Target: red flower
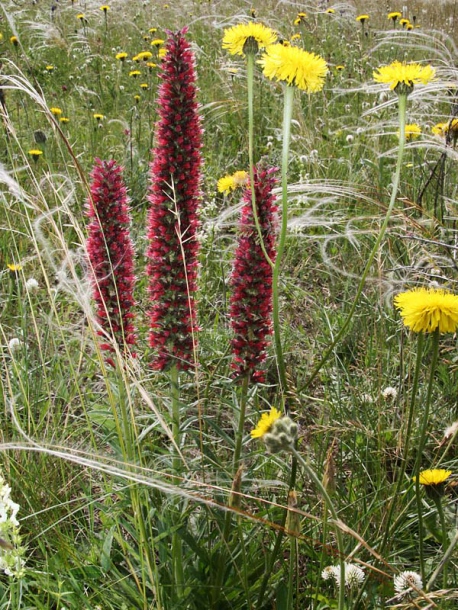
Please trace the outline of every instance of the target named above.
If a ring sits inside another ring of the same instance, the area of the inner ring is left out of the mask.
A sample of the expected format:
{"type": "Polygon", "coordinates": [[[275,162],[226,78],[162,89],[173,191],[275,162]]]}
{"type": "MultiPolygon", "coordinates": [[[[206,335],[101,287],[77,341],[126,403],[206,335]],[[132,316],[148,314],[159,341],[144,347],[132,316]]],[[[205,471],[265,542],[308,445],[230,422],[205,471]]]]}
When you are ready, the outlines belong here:
{"type": "Polygon", "coordinates": [[[151,300],[150,321],[150,345],[156,351],[152,366],[159,371],[175,364],[180,369],[185,370],[194,365],[195,337],[197,328],[194,294],[197,288],[198,244],[196,233],[198,225],[198,203],[200,194],[201,140],[202,133],[197,107],[194,60],[189,44],[184,36],[186,29],[170,34],[166,44],[166,54],[162,62],[160,78],[162,79],[157,101],[159,118],[155,134],[156,140],[151,167],[151,183],[149,197],[148,234],[149,246],[147,252],[148,261],[149,291],[151,300]]]}
{"type": "MultiPolygon", "coordinates": [[[[249,375],[254,382],[264,382],[264,372],[261,367],[266,358],[266,348],[269,344],[268,338],[272,331],[272,268],[262,250],[253,216],[251,189],[248,185],[244,192],[240,226],[240,235],[230,282],[232,293],[230,301],[230,316],[234,337],[232,341],[233,359],[232,365],[236,376],[249,375]]],[[[275,168],[267,169],[254,167],[254,185],[257,213],[266,252],[273,264],[276,254],[275,248],[276,216],[277,208],[272,190],[277,181],[274,177],[275,168]]]]}
{"type": "MultiPolygon", "coordinates": [[[[128,204],[126,188],[123,179],[122,170],[113,160],[107,161],[96,159],[91,175],[91,194],[87,206],[87,215],[90,220],[88,227],[87,251],[90,259],[92,273],[93,297],[97,305],[97,318],[103,330],[99,331],[99,335],[113,337],[123,349],[135,344],[136,338],[133,322],[134,316],[132,309],[135,304],[133,293],[135,281],[133,260],[134,251],[130,235],[130,212],[128,204]]],[[[113,345],[107,343],[100,345],[102,349],[114,351],[113,345]]]]}

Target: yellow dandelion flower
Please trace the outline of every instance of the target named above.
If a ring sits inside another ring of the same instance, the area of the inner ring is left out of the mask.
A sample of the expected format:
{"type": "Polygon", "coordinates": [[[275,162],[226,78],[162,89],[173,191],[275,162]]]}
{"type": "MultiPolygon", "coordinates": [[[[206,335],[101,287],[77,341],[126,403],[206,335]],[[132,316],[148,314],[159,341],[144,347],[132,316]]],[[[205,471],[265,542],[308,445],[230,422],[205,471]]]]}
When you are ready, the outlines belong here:
{"type": "Polygon", "coordinates": [[[225,30],[222,45],[223,49],[227,49],[231,55],[245,55],[247,52],[254,53],[275,43],[277,39],[276,32],[260,23],[255,23],[251,22],[246,24],[239,24],[225,30]]]}
{"type": "Polygon", "coordinates": [[[157,32],[157,28],[153,27],[148,30],[150,34],[151,33],[152,34],[157,32]]]}
{"type": "Polygon", "coordinates": [[[159,47],[159,46],[163,45],[165,41],[162,39],[155,39],[150,42],[151,46],[159,47]]]}
{"type": "Polygon", "coordinates": [[[22,270],[23,269],[22,265],[18,264],[7,264],[8,269],[13,273],[16,273],[22,270]]]}
{"type": "Polygon", "coordinates": [[[335,9],[331,8],[329,8],[325,11],[327,15],[328,14],[333,14],[335,13],[335,9]]]}
{"type": "Polygon", "coordinates": [[[435,70],[431,65],[423,66],[417,63],[408,64],[404,62],[400,62],[397,60],[388,65],[379,67],[378,70],[373,72],[373,77],[376,82],[389,84],[391,90],[396,90],[399,86],[399,94],[405,93],[409,94],[415,85],[420,83],[427,84],[435,77],[435,70]]]}
{"type": "Polygon", "coordinates": [[[143,51],[139,53],[138,53],[136,57],[139,60],[147,61],[148,59],[152,58],[153,54],[149,51],[143,51]]]}
{"type": "Polygon", "coordinates": [[[67,117],[60,117],[59,120],[62,123],[67,123],[71,120],[67,117]]]}
{"type": "Polygon", "coordinates": [[[439,123],[434,126],[433,126],[431,132],[435,135],[443,136],[444,138],[448,131],[448,123],[439,123]]]}
{"type": "Polygon", "coordinates": [[[363,25],[365,22],[365,21],[369,20],[369,15],[367,14],[361,14],[356,17],[356,21],[361,22],[363,25]]]}
{"type": "Polygon", "coordinates": [[[52,107],[49,109],[51,113],[55,116],[60,116],[62,113],[62,109],[61,109],[58,107],[52,107]]]}
{"type": "Polygon", "coordinates": [[[259,421],[256,426],[251,432],[251,438],[262,438],[265,434],[269,432],[272,426],[275,421],[282,417],[282,413],[277,409],[275,407],[271,407],[270,413],[263,413],[259,421]]]}
{"type": "Polygon", "coordinates": [[[141,75],[141,72],[138,70],[133,70],[129,72],[129,76],[135,78],[140,75],[141,75]]]}
{"type": "Polygon", "coordinates": [[[389,12],[387,16],[388,20],[392,20],[394,22],[399,18],[403,17],[401,16],[403,15],[399,12],[395,11],[396,12],[389,12]]]}
{"type": "Polygon", "coordinates": [[[148,83],[141,83],[140,86],[143,90],[147,90],[149,87],[148,83]]]}
{"type": "Polygon", "coordinates": [[[10,43],[14,46],[18,46],[19,42],[18,38],[15,36],[11,36],[10,39],[10,43]]]}
{"type": "Polygon", "coordinates": [[[157,67],[157,64],[152,62],[147,62],[146,65],[150,70],[152,70],[157,67]]]}
{"type": "Polygon", "coordinates": [[[108,13],[106,12],[111,9],[110,8],[108,5],[102,5],[101,7],[100,5],[100,10],[104,12],[104,13],[108,13]]]}
{"type": "Polygon", "coordinates": [[[165,48],[160,48],[158,52],[158,56],[161,60],[162,59],[167,55],[167,49],[165,48]]]}
{"type": "Polygon", "coordinates": [[[455,295],[442,289],[420,287],[398,294],[394,299],[395,306],[399,309],[405,326],[409,328],[414,332],[419,332],[432,333],[437,330],[441,333],[455,332],[458,326],[458,296],[455,295]]]}
{"type": "Polygon", "coordinates": [[[125,52],[120,52],[116,54],[115,59],[121,61],[123,63],[128,56],[129,55],[125,52]]]}
{"type": "Polygon", "coordinates": [[[400,19],[399,24],[404,27],[405,27],[410,23],[409,19],[403,18],[404,19],[400,19]]]}
{"type": "Polygon", "coordinates": [[[54,66],[52,65],[47,65],[46,64],[45,69],[47,72],[51,72],[54,71],[54,66]]]}
{"type": "Polygon", "coordinates": [[[248,184],[249,176],[246,171],[237,171],[231,175],[227,175],[220,179],[217,184],[218,192],[227,194],[239,187],[244,187],[248,184]]]}
{"type": "Polygon", "coordinates": [[[32,149],[28,151],[28,154],[35,160],[37,160],[43,153],[43,151],[39,149],[32,149]]]}
{"type": "Polygon", "coordinates": [[[96,121],[100,121],[104,119],[106,117],[102,114],[98,113],[94,113],[93,116],[94,119],[96,119],[96,121]]]}
{"type": "Polygon", "coordinates": [[[297,47],[285,47],[279,43],[268,47],[259,62],[263,67],[263,73],[267,78],[285,82],[291,86],[295,86],[309,93],[321,91],[324,85],[325,79],[328,69],[325,60],[316,54],[307,52],[297,47]]]}
{"type": "MultiPolygon", "coordinates": [[[[409,31],[414,29],[413,23],[412,25],[410,22],[405,26],[405,28],[408,32],[409,31]]],[[[416,26],[419,27],[421,26],[416,26]]]]}
{"type": "Polygon", "coordinates": [[[84,20],[85,19],[85,15],[84,13],[80,13],[76,15],[76,19],[80,20],[84,20]]]}
{"type": "MultiPolygon", "coordinates": [[[[426,486],[431,485],[439,485],[444,483],[449,477],[452,473],[452,471],[443,469],[432,469],[428,470],[420,471],[419,476],[419,483],[426,486]]],[[[413,477],[414,482],[417,477],[413,477]]]]}
{"type": "Polygon", "coordinates": [[[307,17],[306,13],[302,12],[299,12],[297,15],[296,19],[294,21],[294,25],[299,26],[297,25],[301,25],[305,21],[307,17]]]}
{"type": "Polygon", "coordinates": [[[345,66],[343,65],[338,65],[334,67],[337,72],[342,72],[345,68],[345,66]]]}
{"type": "MultiPolygon", "coordinates": [[[[417,124],[406,124],[405,127],[405,134],[406,140],[411,140],[416,138],[420,136],[422,131],[420,126],[417,124]]],[[[399,138],[400,134],[399,130],[398,129],[397,134],[399,138]]]]}
{"type": "Polygon", "coordinates": [[[454,118],[456,119],[453,119],[447,124],[448,130],[454,134],[456,134],[458,131],[458,118],[454,118]]]}
{"type": "Polygon", "coordinates": [[[291,42],[293,42],[297,40],[300,40],[301,36],[301,34],[297,33],[291,36],[291,42]]]}

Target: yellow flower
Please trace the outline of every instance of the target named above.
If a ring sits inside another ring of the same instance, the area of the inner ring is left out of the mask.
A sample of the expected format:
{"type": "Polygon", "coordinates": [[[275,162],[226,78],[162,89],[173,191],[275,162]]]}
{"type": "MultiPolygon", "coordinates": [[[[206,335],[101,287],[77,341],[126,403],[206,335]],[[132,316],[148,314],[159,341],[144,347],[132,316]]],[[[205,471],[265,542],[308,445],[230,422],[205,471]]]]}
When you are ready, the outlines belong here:
{"type": "MultiPolygon", "coordinates": [[[[409,31],[414,29],[414,26],[409,22],[405,27],[405,29],[409,31]]],[[[418,25],[417,27],[419,27],[418,25]]]]}
{"type": "Polygon", "coordinates": [[[150,70],[152,70],[157,67],[157,64],[152,62],[147,62],[146,65],[150,70]]]}
{"type": "Polygon", "coordinates": [[[109,9],[110,11],[110,7],[107,5],[102,5],[101,7],[100,5],[100,10],[102,10],[105,14],[109,9]]]}
{"type": "Polygon", "coordinates": [[[151,33],[153,33],[157,32],[157,28],[153,27],[149,29],[150,34],[151,33]]]}
{"type": "Polygon", "coordinates": [[[85,15],[84,13],[80,13],[76,15],[76,18],[79,20],[83,20],[85,19],[85,15]]]}
{"type": "MultiPolygon", "coordinates": [[[[406,140],[409,140],[414,139],[420,136],[421,134],[421,127],[417,124],[406,124],[405,127],[405,134],[406,140]]],[[[397,133],[398,138],[400,134],[399,129],[397,133]]]]}
{"type": "Polygon", "coordinates": [[[388,13],[387,17],[389,20],[393,20],[394,23],[397,19],[402,17],[402,14],[399,12],[391,12],[389,13],[388,13]]]}
{"type": "Polygon", "coordinates": [[[165,41],[162,39],[155,39],[150,42],[151,46],[159,47],[159,46],[163,45],[165,41]]]}
{"type": "Polygon", "coordinates": [[[439,123],[434,126],[433,126],[431,131],[434,135],[438,135],[443,137],[447,134],[448,130],[448,123],[439,123]]]}
{"type": "Polygon", "coordinates": [[[251,22],[246,24],[242,23],[225,30],[222,45],[224,49],[228,50],[231,55],[244,55],[248,52],[256,53],[260,49],[264,48],[275,43],[277,39],[276,32],[260,23],[255,23],[251,22]]]}
{"type": "Polygon", "coordinates": [[[98,121],[104,120],[103,119],[106,117],[102,114],[98,113],[94,113],[92,117],[98,121]]]}
{"type": "Polygon", "coordinates": [[[335,68],[336,71],[339,72],[343,71],[345,68],[345,66],[343,65],[337,65],[335,68]]]}
{"type": "Polygon", "coordinates": [[[165,48],[160,48],[158,52],[158,56],[161,60],[162,59],[167,55],[167,49],[165,48]]]}
{"type": "Polygon", "coordinates": [[[361,14],[356,17],[356,21],[358,21],[364,24],[365,21],[369,20],[369,15],[365,14],[361,14]]]}
{"type": "Polygon", "coordinates": [[[423,66],[416,63],[408,64],[397,60],[388,65],[379,67],[377,72],[373,72],[373,77],[376,82],[385,83],[389,84],[391,90],[395,90],[400,85],[399,93],[410,93],[415,84],[421,83],[426,84],[430,82],[435,77],[435,70],[431,65],[423,66]]]}
{"type": "Polygon", "coordinates": [[[296,19],[294,21],[294,25],[299,25],[305,21],[307,17],[306,13],[302,12],[299,12],[297,15],[296,19]]]}
{"type": "MultiPolygon", "coordinates": [[[[453,472],[448,470],[442,469],[431,469],[429,470],[420,471],[419,476],[419,483],[426,486],[431,485],[439,485],[445,482],[453,472]]],[[[417,478],[413,477],[414,482],[417,478]]]]}
{"type": "Polygon", "coordinates": [[[153,54],[149,51],[143,51],[139,53],[138,54],[136,57],[137,60],[141,60],[146,61],[151,58],[152,58],[153,54]]]}
{"type": "Polygon", "coordinates": [[[67,117],[60,117],[59,120],[62,123],[67,123],[71,120],[67,117]]]}
{"type": "Polygon", "coordinates": [[[37,160],[43,153],[44,152],[38,149],[32,149],[28,151],[28,154],[35,160],[37,160]]]}
{"type": "Polygon", "coordinates": [[[50,111],[54,116],[58,116],[62,114],[62,110],[58,107],[52,107],[51,106],[50,111]]]}
{"type": "Polygon", "coordinates": [[[17,273],[17,272],[22,270],[22,265],[16,264],[7,264],[8,269],[13,273],[17,273]]]}
{"type": "Polygon", "coordinates": [[[140,75],[141,75],[141,72],[138,70],[134,70],[129,72],[129,76],[135,78],[140,75]]]}
{"type": "Polygon", "coordinates": [[[399,22],[401,26],[406,27],[409,23],[410,25],[410,21],[408,19],[404,18],[402,20],[401,18],[399,22]]]}
{"type": "Polygon", "coordinates": [[[291,42],[298,40],[300,40],[301,36],[299,33],[298,33],[291,35],[291,42]]]}
{"type": "Polygon", "coordinates": [[[327,15],[328,14],[333,14],[335,13],[335,9],[331,8],[329,8],[325,11],[327,15]]]}
{"type": "Polygon", "coordinates": [[[147,90],[149,87],[148,83],[141,83],[140,86],[143,90],[147,90]]]}
{"type": "Polygon", "coordinates": [[[309,93],[322,90],[328,69],[325,60],[319,56],[296,47],[285,47],[279,43],[268,47],[259,62],[263,67],[263,73],[268,78],[287,82],[288,85],[297,87],[309,93]]]}
{"type": "Polygon", "coordinates": [[[51,72],[54,70],[54,66],[52,65],[46,65],[45,67],[46,71],[51,72]]]}
{"type": "Polygon", "coordinates": [[[136,103],[139,103],[141,99],[141,96],[137,94],[138,95],[134,95],[134,99],[136,103]]]}
{"type": "Polygon", "coordinates": [[[17,37],[15,36],[11,36],[10,39],[10,43],[14,45],[14,46],[18,46],[19,42],[17,37]]]}
{"type": "Polygon", "coordinates": [[[282,413],[274,407],[271,407],[270,413],[263,413],[261,418],[256,426],[251,432],[251,438],[262,438],[265,434],[269,432],[272,426],[275,421],[282,417],[282,413]]]}
{"type": "Polygon", "coordinates": [[[398,294],[394,299],[394,304],[400,311],[404,324],[414,332],[434,333],[437,329],[440,333],[455,332],[458,326],[458,296],[441,289],[420,287],[398,294]]]}
{"type": "Polygon", "coordinates": [[[116,59],[121,61],[123,63],[128,56],[129,55],[125,52],[118,52],[115,57],[116,59]]]}
{"type": "Polygon", "coordinates": [[[217,184],[218,192],[227,194],[239,187],[243,187],[247,185],[249,177],[247,171],[237,171],[231,175],[227,175],[220,179],[217,184]]]}

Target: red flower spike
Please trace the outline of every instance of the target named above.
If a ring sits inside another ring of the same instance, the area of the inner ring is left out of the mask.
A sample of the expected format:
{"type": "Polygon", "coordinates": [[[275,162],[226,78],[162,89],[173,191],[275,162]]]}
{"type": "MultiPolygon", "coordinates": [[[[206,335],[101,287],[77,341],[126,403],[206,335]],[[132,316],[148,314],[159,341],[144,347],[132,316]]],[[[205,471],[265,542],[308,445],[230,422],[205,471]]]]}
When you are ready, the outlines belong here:
{"type": "MultiPolygon", "coordinates": [[[[87,206],[87,216],[90,221],[88,227],[87,251],[91,266],[91,279],[93,287],[93,295],[97,308],[97,319],[103,330],[98,331],[98,335],[113,337],[124,351],[136,343],[133,308],[135,304],[133,293],[135,283],[134,268],[134,250],[130,234],[130,226],[131,222],[126,189],[122,174],[122,169],[114,160],[106,161],[96,159],[91,175],[90,197],[87,206]]],[[[99,348],[112,352],[114,348],[110,343],[102,343],[99,348]]]]}
{"type": "Polygon", "coordinates": [[[155,352],[152,365],[157,370],[163,370],[174,365],[184,371],[194,366],[195,336],[198,329],[196,319],[195,294],[197,289],[198,247],[197,235],[198,221],[198,205],[200,194],[201,143],[202,135],[196,95],[196,82],[193,53],[185,36],[186,28],[176,33],[170,33],[166,45],[166,54],[162,62],[161,83],[157,99],[159,117],[155,133],[156,145],[153,151],[153,161],[151,165],[151,182],[149,196],[147,270],[149,281],[149,294],[151,301],[149,342],[155,352]]]}
{"type": "MultiPolygon", "coordinates": [[[[268,338],[272,333],[272,268],[263,253],[253,215],[251,187],[247,186],[244,192],[240,224],[240,234],[230,281],[232,292],[230,302],[230,313],[231,325],[234,335],[232,342],[233,360],[232,366],[235,377],[249,375],[252,381],[262,383],[265,378],[262,366],[266,358],[266,349],[270,342],[268,338]]],[[[276,199],[272,192],[276,182],[274,175],[276,168],[267,169],[254,167],[254,186],[257,212],[264,246],[270,260],[274,263],[276,254],[275,246],[276,238],[277,213],[276,199]]]]}

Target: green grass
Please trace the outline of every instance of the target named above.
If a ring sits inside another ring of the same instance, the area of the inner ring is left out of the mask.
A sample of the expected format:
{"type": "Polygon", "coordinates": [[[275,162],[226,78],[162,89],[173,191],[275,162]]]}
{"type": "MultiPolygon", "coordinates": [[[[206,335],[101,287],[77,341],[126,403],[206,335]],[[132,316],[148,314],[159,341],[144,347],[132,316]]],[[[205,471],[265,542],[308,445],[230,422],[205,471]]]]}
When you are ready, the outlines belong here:
{"type": "MultiPolygon", "coordinates": [[[[456,293],[457,152],[430,130],[456,114],[455,4],[414,3],[419,29],[390,31],[384,5],[356,3],[371,16],[363,34],[353,7],[338,3],[332,16],[318,10],[319,3],[253,3],[258,18],[286,38],[300,31],[299,45],[326,58],[330,70],[322,93],[295,93],[288,184],[289,223],[280,281],[280,313],[291,416],[299,426],[298,450],[324,482],[340,521],[335,525],[321,491],[299,462],[295,478],[297,512],[287,511],[293,463],[289,454],[270,455],[249,434],[263,412],[283,403],[273,345],[266,361],[266,384],[249,387],[242,451],[243,471],[239,480],[232,464],[243,392],[230,376],[229,282],[239,214],[239,191],[226,197],[217,192],[217,179],[248,166],[246,62],[221,50],[224,28],[250,17],[251,3],[233,2],[112,2],[105,18],[97,2],[59,1],[52,13],[49,3],[6,0],[0,8],[0,81],[7,111],[0,113],[0,326],[2,403],[1,470],[20,509],[18,514],[26,561],[24,578],[0,577],[0,608],[75,609],[321,609],[338,607],[338,588],[322,578],[322,569],[340,562],[335,527],[343,533],[344,560],[364,567],[365,582],[344,600],[347,609],[383,609],[394,595],[393,576],[405,570],[423,571],[425,591],[411,600],[404,598],[400,607],[452,609],[457,604],[457,550],[429,590],[425,589],[456,533],[457,442],[444,440],[444,429],[458,419],[458,375],[455,334],[441,335],[424,448],[418,447],[430,375],[432,337],[427,337],[414,394],[417,338],[403,328],[392,298],[399,290],[434,282],[456,293]],[[151,47],[150,40],[187,25],[196,57],[200,110],[204,130],[199,293],[199,371],[180,376],[180,447],[173,446],[173,397],[169,376],[150,369],[145,265],[148,174],[154,135],[159,68],[133,63],[132,56],[151,47]],[[124,168],[133,216],[132,236],[136,247],[138,357],[115,369],[106,365],[96,332],[85,250],[88,179],[95,158],[115,158],[124,168]],[[398,148],[397,96],[373,82],[372,71],[396,59],[430,63],[437,68],[437,80],[409,96],[406,123],[419,123],[423,135],[407,144],[393,215],[348,328],[317,375],[311,376],[347,319],[364,268],[384,220],[390,198],[398,148]],[[446,468],[452,471],[444,496],[445,540],[435,503],[422,492],[419,501],[411,478],[417,456],[422,468],[446,468]],[[405,451],[407,417],[414,404],[408,456],[405,451]],[[309,14],[301,30],[292,24],[299,10],[309,14]],[[398,391],[395,399],[384,399],[381,392],[390,385],[398,391]],[[36,278],[39,291],[26,290],[27,279],[36,278]],[[37,147],[44,152],[35,162],[27,152],[37,147]],[[129,53],[124,63],[114,58],[120,50],[129,53]],[[63,111],[55,120],[48,110],[53,106],[63,111]],[[136,67],[143,73],[137,79],[128,75],[136,67]],[[8,264],[22,265],[18,272],[9,271],[8,264]],[[179,587],[176,580],[179,567],[184,577],[179,587]],[[423,567],[418,558],[422,536],[423,567]]],[[[266,80],[257,66],[254,87],[254,158],[281,165],[282,85],[266,80]]]]}

